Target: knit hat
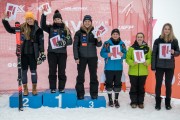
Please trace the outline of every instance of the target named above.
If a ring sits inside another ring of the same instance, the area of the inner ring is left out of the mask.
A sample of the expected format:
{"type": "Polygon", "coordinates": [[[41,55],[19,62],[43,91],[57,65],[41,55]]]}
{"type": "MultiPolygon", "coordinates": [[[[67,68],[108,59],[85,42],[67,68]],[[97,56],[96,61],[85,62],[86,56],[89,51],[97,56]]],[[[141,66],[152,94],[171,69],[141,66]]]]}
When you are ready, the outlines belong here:
{"type": "Polygon", "coordinates": [[[118,33],[120,36],[120,32],[119,29],[113,29],[111,33],[111,35],[114,33],[118,33]]]}
{"type": "Polygon", "coordinates": [[[92,23],[92,17],[89,15],[85,15],[83,19],[83,23],[85,20],[90,20],[92,23]]]}
{"type": "Polygon", "coordinates": [[[60,18],[62,21],[62,17],[59,11],[60,10],[56,10],[54,13],[53,17],[53,21],[55,18],[60,18]]]}
{"type": "Polygon", "coordinates": [[[35,17],[33,13],[31,12],[26,12],[24,16],[25,19],[30,18],[35,19],[35,17]]]}

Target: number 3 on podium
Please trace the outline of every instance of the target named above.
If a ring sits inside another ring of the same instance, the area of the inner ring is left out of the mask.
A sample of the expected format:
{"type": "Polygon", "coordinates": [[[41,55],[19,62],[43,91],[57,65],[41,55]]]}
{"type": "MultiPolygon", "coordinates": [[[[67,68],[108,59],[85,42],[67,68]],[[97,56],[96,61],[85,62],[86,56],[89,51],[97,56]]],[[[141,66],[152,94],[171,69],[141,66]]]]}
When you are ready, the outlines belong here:
{"type": "Polygon", "coordinates": [[[89,108],[94,108],[94,103],[95,102],[91,101],[89,103],[89,108]]]}

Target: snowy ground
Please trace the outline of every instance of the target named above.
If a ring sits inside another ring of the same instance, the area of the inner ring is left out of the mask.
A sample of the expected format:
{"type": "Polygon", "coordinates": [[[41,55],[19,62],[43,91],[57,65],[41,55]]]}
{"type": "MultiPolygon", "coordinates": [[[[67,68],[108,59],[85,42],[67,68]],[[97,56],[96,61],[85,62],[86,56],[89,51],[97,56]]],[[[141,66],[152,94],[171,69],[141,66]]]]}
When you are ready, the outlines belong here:
{"type": "MultiPolygon", "coordinates": [[[[172,105],[173,109],[169,111],[165,109],[164,104],[164,99],[162,103],[162,108],[159,112],[154,109],[155,100],[154,102],[154,97],[148,94],[146,94],[145,101],[145,108],[143,109],[135,108],[137,109],[132,109],[129,104],[130,101],[129,98],[128,92],[121,92],[120,95],[119,99],[120,103],[120,108],[111,108],[107,106],[107,108],[95,108],[97,109],[89,108],[80,108],[68,109],[54,108],[42,107],[38,109],[25,108],[23,112],[19,112],[17,109],[13,109],[9,107],[9,95],[8,94],[0,95],[0,120],[180,120],[180,100],[178,99],[173,99],[172,101],[172,105]]],[[[107,97],[106,93],[101,93],[98,95],[104,95],[107,99],[107,97]]]]}

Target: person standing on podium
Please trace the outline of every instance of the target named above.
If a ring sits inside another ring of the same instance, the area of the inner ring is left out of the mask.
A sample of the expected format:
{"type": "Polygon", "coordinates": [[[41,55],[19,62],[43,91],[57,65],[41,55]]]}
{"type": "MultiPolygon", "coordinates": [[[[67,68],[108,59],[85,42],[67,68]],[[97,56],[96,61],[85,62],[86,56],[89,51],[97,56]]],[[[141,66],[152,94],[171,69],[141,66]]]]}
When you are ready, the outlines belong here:
{"type": "MultiPolygon", "coordinates": [[[[26,96],[29,94],[28,87],[27,82],[28,84],[28,79],[27,74],[29,66],[30,68],[32,84],[32,93],[33,95],[37,95],[37,69],[37,64],[41,64],[46,58],[45,54],[44,53],[44,36],[43,31],[38,25],[38,21],[35,20],[35,17],[33,13],[31,12],[26,12],[24,18],[25,18],[25,22],[24,23],[20,25],[21,39],[22,44],[21,45],[21,56],[22,74],[22,82],[24,90],[24,91],[23,95],[26,96]]],[[[6,13],[2,22],[7,32],[15,34],[15,27],[11,27],[9,23],[5,18],[7,18],[7,17],[6,13]]]]}
{"type": "Polygon", "coordinates": [[[74,39],[73,50],[75,62],[77,65],[78,74],[76,79],[76,83],[75,87],[77,92],[77,97],[79,100],[84,99],[85,90],[84,89],[84,84],[85,80],[84,76],[85,76],[86,65],[88,64],[89,71],[90,75],[90,94],[92,99],[97,99],[98,95],[98,89],[99,83],[97,79],[97,67],[98,61],[97,52],[97,48],[95,47],[101,47],[102,44],[101,37],[95,38],[92,32],[94,29],[94,27],[92,25],[92,17],[89,15],[85,15],[83,19],[83,23],[80,29],[75,34],[74,39]]]}
{"type": "Polygon", "coordinates": [[[57,70],[58,72],[58,89],[60,93],[64,93],[66,91],[64,91],[67,78],[66,75],[66,71],[67,53],[67,46],[71,45],[72,43],[71,33],[69,29],[65,24],[59,11],[57,9],[54,13],[53,18],[53,24],[51,25],[47,25],[46,23],[46,19],[47,15],[44,14],[44,10],[42,10],[41,21],[41,28],[46,32],[49,34],[48,47],[48,55],[47,53],[49,68],[49,74],[48,76],[49,80],[49,84],[51,92],[52,93],[56,93],[57,79],[57,70]],[[58,67],[58,71],[57,69],[58,67]]]}

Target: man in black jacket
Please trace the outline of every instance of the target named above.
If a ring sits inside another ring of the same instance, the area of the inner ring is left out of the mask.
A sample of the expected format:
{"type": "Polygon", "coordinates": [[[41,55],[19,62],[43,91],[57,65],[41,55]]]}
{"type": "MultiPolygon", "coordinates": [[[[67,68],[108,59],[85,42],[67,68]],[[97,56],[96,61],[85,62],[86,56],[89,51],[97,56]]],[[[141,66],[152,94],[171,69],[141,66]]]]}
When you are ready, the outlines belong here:
{"type": "Polygon", "coordinates": [[[101,38],[99,37],[96,39],[92,33],[92,32],[94,28],[92,25],[92,19],[90,15],[85,15],[83,20],[83,24],[80,29],[75,33],[73,47],[74,58],[76,63],[77,63],[78,75],[76,79],[76,84],[75,89],[76,87],[77,95],[78,99],[84,99],[84,93],[85,95],[84,86],[84,80],[85,82],[84,76],[87,63],[88,65],[88,66],[90,74],[90,94],[92,99],[97,99],[98,95],[98,87],[99,83],[97,79],[97,61],[98,63],[97,51],[96,47],[101,47],[102,43],[101,38]]]}
{"type": "MultiPolygon", "coordinates": [[[[27,96],[29,92],[28,93],[27,79],[27,75],[28,67],[30,67],[32,83],[33,83],[32,89],[32,93],[33,95],[37,95],[37,89],[36,91],[37,81],[37,70],[36,72],[37,66],[37,61],[38,61],[38,64],[41,63],[41,62],[37,60],[46,60],[44,53],[44,37],[43,30],[38,26],[38,22],[35,20],[34,15],[32,12],[26,12],[25,15],[25,20],[26,20],[20,27],[22,45],[21,49],[21,55],[22,73],[22,81],[24,89],[24,96],[27,96]]],[[[7,32],[15,34],[15,27],[11,27],[9,23],[9,22],[4,19],[3,18],[2,22],[7,32]]],[[[6,14],[4,18],[8,17],[7,16],[6,14]]]]}

